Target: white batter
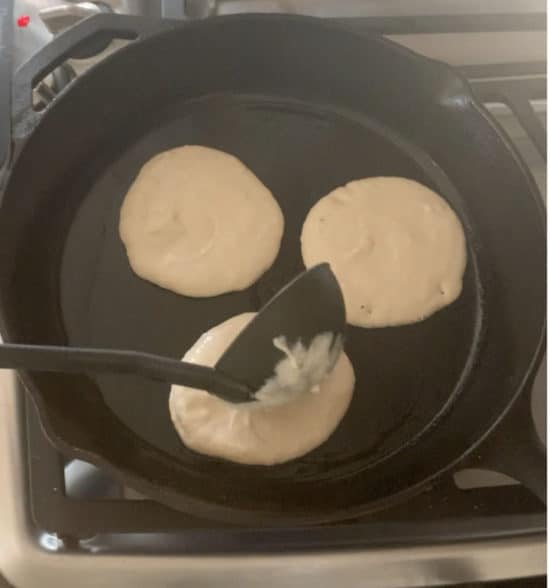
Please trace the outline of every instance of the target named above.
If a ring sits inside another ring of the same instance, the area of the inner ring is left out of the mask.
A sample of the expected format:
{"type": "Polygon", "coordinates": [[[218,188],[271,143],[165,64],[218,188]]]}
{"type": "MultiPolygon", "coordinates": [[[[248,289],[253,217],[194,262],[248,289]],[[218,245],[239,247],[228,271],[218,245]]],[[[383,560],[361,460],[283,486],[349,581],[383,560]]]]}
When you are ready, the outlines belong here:
{"type": "Polygon", "coordinates": [[[412,180],[395,177],[374,177],[354,181],[336,189],[317,202],[309,212],[302,229],[301,241],[303,261],[308,268],[321,262],[329,262],[343,291],[348,322],[353,325],[367,327],[379,327],[417,322],[452,302],[460,295],[466,262],[466,244],[462,225],[454,212],[442,198],[430,189],[412,180]]]}
{"type": "MultiPolygon", "coordinates": [[[[284,395],[284,402],[277,400],[272,381],[262,389],[261,400],[240,405],[226,402],[204,391],[180,386],[172,386],[169,402],[171,418],[182,440],[189,448],[207,455],[220,457],[243,464],[270,465],[281,463],[303,455],[324,442],[336,428],[346,412],[352,397],[355,380],[353,368],[345,353],[341,353],[332,371],[322,380],[321,384],[297,394],[284,395]]],[[[245,313],[229,319],[202,335],[185,355],[183,360],[204,365],[213,366],[236,336],[253,317],[255,313],[245,313]]],[[[286,381],[288,363],[282,362],[282,368],[277,375],[286,381]]],[[[325,341],[319,340],[319,348],[326,348],[325,341]]]]}
{"type": "Polygon", "coordinates": [[[196,297],[212,296],[249,287],[269,268],[277,256],[284,227],[283,214],[271,193],[247,167],[232,155],[214,149],[198,146],[184,146],[158,154],[144,165],[128,192],[121,208],[119,230],[132,268],[137,275],[158,285],[184,295],[196,297]]]}

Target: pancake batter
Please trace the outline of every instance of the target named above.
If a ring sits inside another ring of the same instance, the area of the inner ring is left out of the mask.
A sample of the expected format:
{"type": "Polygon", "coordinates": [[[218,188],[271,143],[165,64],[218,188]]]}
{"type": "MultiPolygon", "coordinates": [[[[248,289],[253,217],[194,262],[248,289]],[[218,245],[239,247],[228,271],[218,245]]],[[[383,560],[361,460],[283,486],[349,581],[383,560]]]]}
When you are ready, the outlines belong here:
{"type": "Polygon", "coordinates": [[[248,288],[272,265],[278,253],[284,227],[283,214],[271,193],[246,166],[233,156],[218,150],[200,146],[184,146],[160,153],[145,164],[127,193],[120,212],[120,236],[125,246],[130,264],[135,273],[144,279],[180,294],[195,297],[212,296],[248,288]]]}
{"type": "MultiPolygon", "coordinates": [[[[347,410],[352,396],[355,379],[352,365],[345,354],[341,353],[332,371],[316,386],[309,390],[277,399],[272,381],[262,388],[258,401],[239,404],[227,402],[205,391],[174,385],[171,390],[169,405],[172,420],[182,440],[189,448],[207,455],[220,457],[243,464],[270,465],[281,463],[300,456],[310,451],[325,441],[337,427],[347,410]]],[[[183,360],[204,365],[213,366],[238,334],[256,313],[245,313],[229,319],[202,335],[185,355],[183,360]]],[[[284,347],[280,340],[277,345],[284,347]]]]}
{"type": "Polygon", "coordinates": [[[428,188],[412,180],[395,177],[374,177],[354,181],[336,189],[320,200],[311,208],[304,223],[301,236],[302,255],[306,268],[328,261],[341,286],[345,300],[347,319],[350,324],[365,327],[379,327],[412,323],[422,320],[441,308],[453,302],[460,295],[466,262],[466,244],[462,226],[457,216],[445,200],[428,188]]]}

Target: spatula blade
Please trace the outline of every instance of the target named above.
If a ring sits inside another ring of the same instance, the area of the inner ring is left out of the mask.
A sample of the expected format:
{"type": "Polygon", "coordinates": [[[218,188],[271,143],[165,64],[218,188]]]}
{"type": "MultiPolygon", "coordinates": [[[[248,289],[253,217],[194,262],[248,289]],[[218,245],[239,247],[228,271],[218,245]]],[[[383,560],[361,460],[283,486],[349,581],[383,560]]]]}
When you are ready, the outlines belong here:
{"type": "Polygon", "coordinates": [[[215,366],[217,371],[246,384],[253,390],[258,390],[274,373],[275,366],[284,357],[284,353],[273,345],[273,339],[283,335],[291,346],[299,341],[308,346],[315,336],[328,332],[334,334],[334,340],[340,343],[344,334],[346,324],[344,300],[340,287],[327,262],[313,267],[301,274],[276,294],[261,310],[233,342],[215,366]]]}

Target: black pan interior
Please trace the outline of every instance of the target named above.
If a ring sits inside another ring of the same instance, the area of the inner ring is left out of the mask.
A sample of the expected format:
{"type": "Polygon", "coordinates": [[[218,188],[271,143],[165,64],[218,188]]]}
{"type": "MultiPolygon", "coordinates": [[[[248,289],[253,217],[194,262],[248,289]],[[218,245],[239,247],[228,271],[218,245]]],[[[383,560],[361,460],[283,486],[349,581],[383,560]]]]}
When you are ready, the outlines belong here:
{"type": "MultiPolygon", "coordinates": [[[[262,97],[214,96],[200,101],[170,105],[153,125],[117,158],[106,157],[73,222],[65,246],[61,272],[61,307],[70,344],[133,348],[179,358],[205,330],[237,313],[259,309],[279,288],[304,269],[300,252],[300,231],[308,211],[317,200],[337,186],[360,177],[384,175],[409,177],[425,183],[450,198],[457,210],[464,209],[458,195],[431,159],[371,121],[310,105],[262,97]],[[133,275],[118,233],[119,208],[129,186],[142,165],[155,153],[184,144],[208,145],[235,154],[270,188],[283,209],[286,225],[281,251],[273,267],[248,291],[204,299],[186,298],[157,287],[133,275]]],[[[315,477],[362,462],[365,466],[404,445],[429,424],[460,389],[459,381],[465,371],[476,340],[476,326],[482,318],[473,250],[460,301],[421,324],[385,329],[351,329],[346,347],[355,368],[357,381],[353,404],[337,433],[323,446],[296,463],[264,470],[262,476],[292,477],[298,467],[302,476],[315,477]],[[445,359],[432,366],[435,353],[445,359]]],[[[202,468],[214,460],[198,456],[184,447],[171,426],[166,403],[168,387],[125,376],[104,376],[97,379],[107,404],[127,426],[146,440],[179,459],[202,468]]],[[[229,471],[243,467],[222,466],[229,471]]]]}
{"type": "Polygon", "coordinates": [[[538,274],[544,254],[538,206],[532,197],[532,188],[509,149],[475,106],[459,93],[467,90],[446,71],[373,38],[365,39],[303,20],[260,19],[253,24],[233,19],[217,30],[215,24],[153,39],[121,53],[80,81],[49,113],[22,155],[19,169],[35,155],[48,153],[49,169],[41,164],[15,201],[17,188],[25,185],[23,173],[15,174],[4,204],[14,209],[4,259],[18,259],[18,264],[5,263],[2,292],[6,326],[11,338],[29,342],[64,343],[144,350],[179,358],[204,330],[240,312],[258,309],[282,286],[303,269],[298,241],[302,224],[311,205],[336,186],[364,176],[395,175],[419,180],[445,197],[463,221],[470,254],[462,294],[456,302],[419,324],[383,329],[350,328],[346,349],[355,368],[357,381],[353,402],[340,427],[326,443],[301,459],[271,468],[241,466],[195,454],[181,444],[171,425],[167,408],[167,387],[132,377],[35,375],[51,426],[50,433],[68,448],[116,468],[154,496],[181,508],[194,509],[206,504],[218,509],[326,519],[348,513],[419,483],[461,455],[518,392],[536,348],[544,289],[538,274]],[[131,272],[118,232],[118,213],[127,189],[144,162],[159,151],[185,144],[208,145],[236,155],[271,189],[286,216],[282,250],[272,268],[249,290],[206,299],[185,298],[143,281],[131,272]],[[176,54],[178,67],[191,66],[193,50],[207,42],[211,35],[215,54],[206,57],[196,85],[166,80],[176,54]],[[92,94],[107,84],[119,85],[114,101],[89,121],[81,120],[92,94]],[[64,120],[74,123],[87,145],[51,142],[53,130],[64,120]],[[386,73],[393,64],[411,95],[396,96],[397,82],[386,73]],[[135,95],[146,76],[159,82],[149,97],[135,95]],[[326,74],[326,59],[337,60],[341,70],[326,74]],[[277,67],[280,79],[265,77],[269,63],[277,67]],[[116,80],[118,67],[127,72],[124,85],[116,80]],[[421,89],[408,85],[407,76],[423,83],[421,89]],[[296,48],[309,67],[292,58],[296,48]],[[360,79],[359,62],[370,74],[360,79]],[[515,280],[522,269],[524,281],[520,286],[515,280]],[[523,267],[528,254],[534,269],[523,267]],[[241,49],[227,54],[227,44],[241,49]],[[124,110],[131,96],[135,108],[124,110]]]}

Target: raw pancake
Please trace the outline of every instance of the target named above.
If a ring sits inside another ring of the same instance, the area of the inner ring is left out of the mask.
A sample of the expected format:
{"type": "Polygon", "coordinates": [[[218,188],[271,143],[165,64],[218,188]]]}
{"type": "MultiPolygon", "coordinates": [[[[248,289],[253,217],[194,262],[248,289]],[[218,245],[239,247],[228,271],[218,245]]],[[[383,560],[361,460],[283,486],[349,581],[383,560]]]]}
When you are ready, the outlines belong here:
{"type": "Polygon", "coordinates": [[[380,327],[418,322],[452,302],[460,295],[466,262],[466,244],[462,225],[454,212],[443,199],[430,189],[412,180],[395,177],[374,177],[354,181],[336,189],[317,202],[309,212],[302,228],[301,240],[303,261],[308,268],[320,262],[329,262],[342,288],[346,306],[347,319],[350,324],[365,327],[380,327]]]}
{"type": "Polygon", "coordinates": [[[137,275],[158,285],[184,295],[196,297],[212,296],[249,287],[269,268],[277,256],[284,227],[283,215],[271,193],[246,166],[233,156],[217,150],[200,146],[184,146],[160,153],[148,161],[142,168],[127,194],[121,208],[119,230],[132,268],[137,275]]]}
{"type": "MultiPolygon", "coordinates": [[[[180,386],[172,386],[169,401],[171,418],[182,440],[189,448],[207,455],[220,457],[243,464],[270,465],[284,462],[305,454],[325,441],[335,429],[346,412],[351,400],[355,380],[352,366],[346,355],[342,353],[333,369],[315,390],[305,391],[286,403],[274,405],[258,401],[240,404],[226,402],[204,391],[180,386]]],[[[231,318],[203,334],[184,356],[183,360],[213,367],[225,350],[247,323],[251,320],[255,313],[245,313],[231,318]]]]}

